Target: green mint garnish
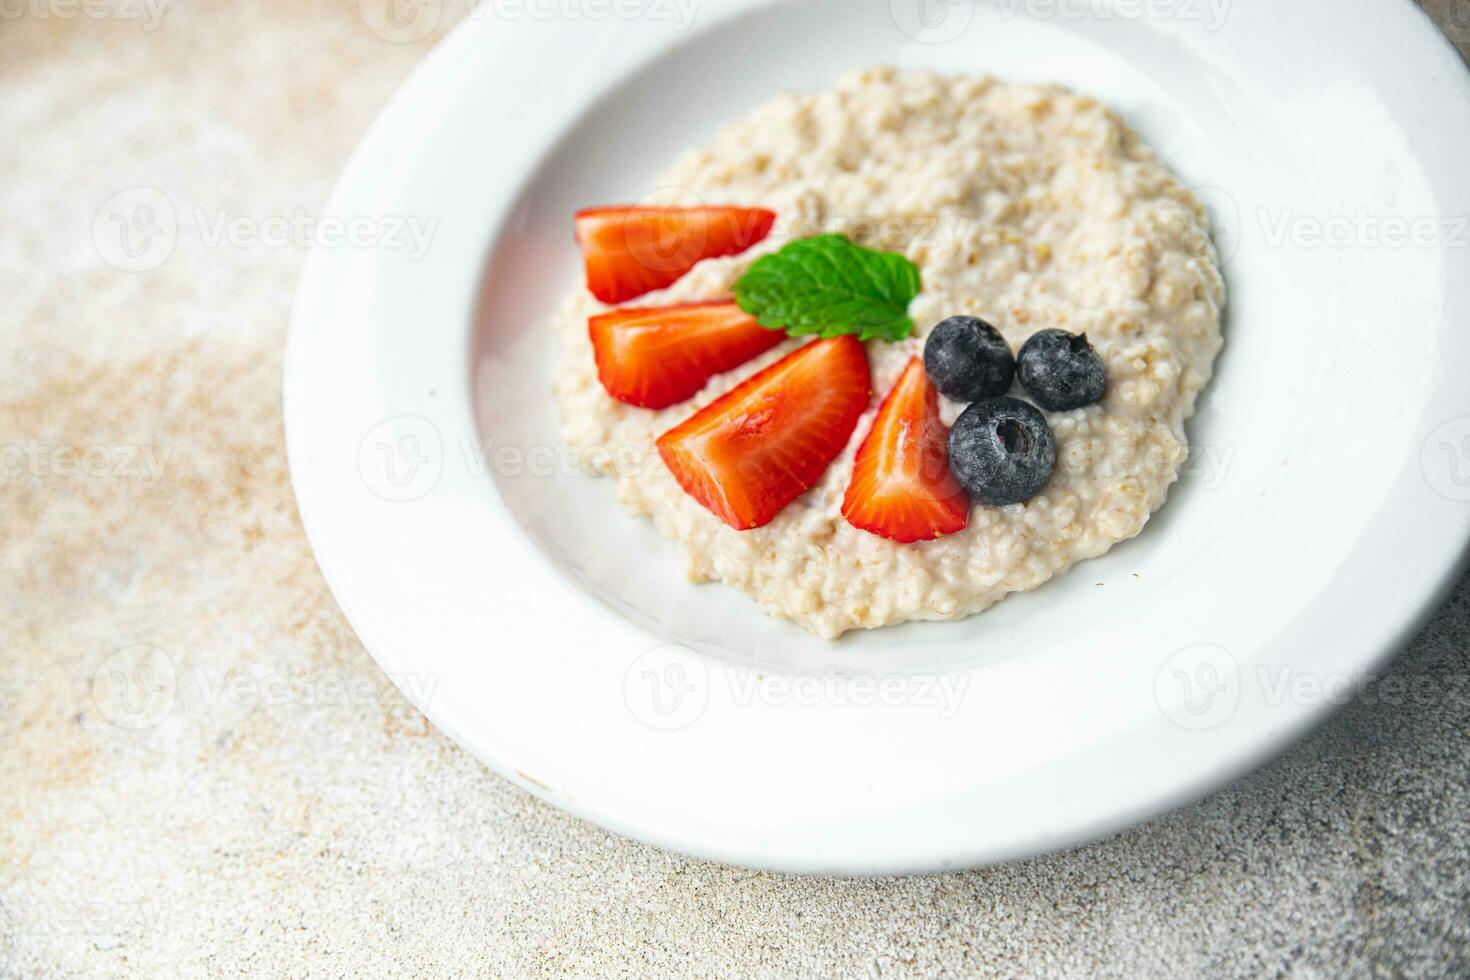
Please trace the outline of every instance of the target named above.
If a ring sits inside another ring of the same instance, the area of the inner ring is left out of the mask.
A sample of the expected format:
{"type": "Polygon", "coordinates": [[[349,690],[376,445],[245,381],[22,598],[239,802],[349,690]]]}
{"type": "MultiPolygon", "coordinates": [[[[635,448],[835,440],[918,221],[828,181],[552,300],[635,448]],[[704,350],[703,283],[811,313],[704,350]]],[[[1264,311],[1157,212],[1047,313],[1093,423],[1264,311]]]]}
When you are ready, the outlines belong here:
{"type": "Polygon", "coordinates": [[[856,244],[841,235],[829,234],[792,241],[775,253],[760,257],[732,287],[738,306],[765,327],[785,330],[790,336],[817,335],[824,338],[853,333],[861,340],[879,339],[895,343],[910,335],[914,324],[907,314],[908,305],[921,289],[919,268],[901,254],[875,251],[856,244]]]}

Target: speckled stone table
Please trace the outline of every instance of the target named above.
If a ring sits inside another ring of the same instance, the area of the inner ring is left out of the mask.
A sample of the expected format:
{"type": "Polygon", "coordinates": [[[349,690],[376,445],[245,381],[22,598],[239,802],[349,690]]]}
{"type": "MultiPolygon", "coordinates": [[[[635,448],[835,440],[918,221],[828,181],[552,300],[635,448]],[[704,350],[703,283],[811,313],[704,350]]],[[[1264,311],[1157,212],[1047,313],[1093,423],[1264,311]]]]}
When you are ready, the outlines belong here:
{"type": "MultiPolygon", "coordinates": [[[[385,681],[331,601],[305,542],[288,485],[279,411],[282,344],[294,282],[331,182],[378,106],[457,15],[464,0],[425,0],[388,20],[376,2],[125,2],[111,7],[28,0],[0,6],[0,564],[0,977],[231,975],[994,975],[1237,976],[1470,975],[1470,582],[1463,582],[1387,674],[1325,726],[1260,771],[1200,803],[1091,847],[984,871],[900,880],[795,879],[704,864],[620,839],[541,804],[490,773],[440,735],[385,681]],[[179,217],[176,241],[120,239],[108,216],[154,203],[161,192],[179,217]]],[[[1468,0],[1433,3],[1456,37],[1470,41],[1468,0]]]]}

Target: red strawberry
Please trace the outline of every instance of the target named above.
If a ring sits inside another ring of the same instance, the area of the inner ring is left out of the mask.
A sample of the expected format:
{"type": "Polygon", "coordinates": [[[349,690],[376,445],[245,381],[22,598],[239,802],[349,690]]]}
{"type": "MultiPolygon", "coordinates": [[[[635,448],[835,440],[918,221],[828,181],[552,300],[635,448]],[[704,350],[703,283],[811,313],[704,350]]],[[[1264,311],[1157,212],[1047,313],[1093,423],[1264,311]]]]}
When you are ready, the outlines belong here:
{"type": "Polygon", "coordinates": [[[576,238],[584,257],[587,287],[603,303],[616,304],[674,283],[702,259],[739,253],[765,238],[774,223],[775,213],[761,208],[725,207],[665,208],[631,206],[594,208],[580,211],[575,216],[576,238]]]}
{"type": "Polygon", "coordinates": [[[600,378],[609,395],[623,402],[649,408],[662,408],[683,401],[698,392],[713,375],[734,368],[785,340],[784,331],[763,328],[731,300],[648,308],[622,308],[589,318],[589,331],[600,378]]]}
{"type": "Polygon", "coordinates": [[[740,531],[768,523],[782,508],[815,484],[831,461],[843,451],[872,394],[865,349],[855,337],[846,335],[812,342],[751,377],[657,439],[659,453],[683,489],[723,521],[740,531]]]}
{"type": "Polygon", "coordinates": [[[854,526],[900,543],[931,539],[966,528],[971,502],[948,468],[947,429],[940,418],[937,392],[926,376],[921,358],[913,357],[881,405],[872,426],[855,456],[853,473],[842,507],[843,516],[854,526]]]}

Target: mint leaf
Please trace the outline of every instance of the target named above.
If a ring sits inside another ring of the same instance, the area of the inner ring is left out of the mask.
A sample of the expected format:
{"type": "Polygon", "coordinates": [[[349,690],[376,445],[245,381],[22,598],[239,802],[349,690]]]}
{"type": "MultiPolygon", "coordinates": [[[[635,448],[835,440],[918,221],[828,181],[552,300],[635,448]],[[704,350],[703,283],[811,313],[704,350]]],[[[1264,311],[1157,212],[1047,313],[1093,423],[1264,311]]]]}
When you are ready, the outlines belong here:
{"type": "Polygon", "coordinates": [[[738,306],[765,327],[785,330],[790,336],[856,334],[860,340],[880,339],[896,343],[909,335],[914,327],[906,309],[921,287],[919,268],[901,254],[874,251],[854,243],[841,235],[829,234],[791,241],[777,252],[759,258],[735,284],[733,290],[738,306]]]}

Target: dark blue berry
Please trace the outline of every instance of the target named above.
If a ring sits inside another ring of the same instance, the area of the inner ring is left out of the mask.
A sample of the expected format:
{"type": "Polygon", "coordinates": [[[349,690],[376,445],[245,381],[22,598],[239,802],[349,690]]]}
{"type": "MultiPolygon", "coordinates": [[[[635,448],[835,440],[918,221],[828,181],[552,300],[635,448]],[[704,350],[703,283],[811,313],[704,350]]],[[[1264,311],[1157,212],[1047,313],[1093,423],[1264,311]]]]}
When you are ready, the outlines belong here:
{"type": "Polygon", "coordinates": [[[970,316],[952,316],[937,324],[926,339],[923,356],[926,372],[934,385],[941,393],[954,400],[967,402],[1002,394],[1010,387],[1015,368],[1015,359],[1007,342],[995,328],[981,319],[970,316]]]}
{"type": "Polygon", "coordinates": [[[998,506],[1026,501],[1040,491],[1051,475],[1055,464],[1055,444],[1053,435],[1044,415],[1030,404],[1012,397],[1002,396],[977,401],[967,407],[956,420],[948,436],[950,469],[972,499],[979,503],[998,506]]]}
{"type": "Polygon", "coordinates": [[[1017,362],[1019,381],[1039,406],[1050,411],[1066,411],[1095,403],[1102,397],[1106,384],[1106,372],[1101,358],[1087,340],[1085,334],[1074,335],[1058,329],[1046,329],[1033,334],[1021,347],[1017,362]]]}

